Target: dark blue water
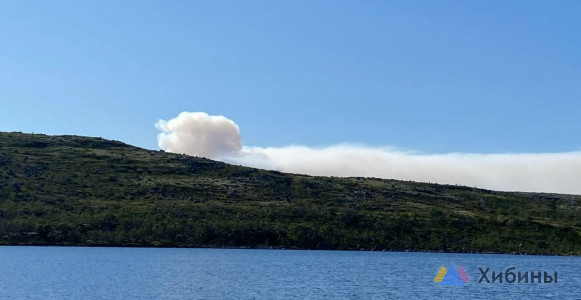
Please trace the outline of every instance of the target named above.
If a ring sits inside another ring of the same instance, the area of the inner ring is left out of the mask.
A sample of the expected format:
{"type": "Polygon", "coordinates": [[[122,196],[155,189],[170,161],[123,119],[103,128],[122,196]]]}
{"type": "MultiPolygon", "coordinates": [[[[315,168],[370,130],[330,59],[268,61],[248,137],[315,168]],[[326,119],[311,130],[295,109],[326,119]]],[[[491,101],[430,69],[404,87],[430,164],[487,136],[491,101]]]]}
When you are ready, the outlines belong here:
{"type": "Polygon", "coordinates": [[[403,298],[420,299],[581,299],[581,257],[517,256],[503,255],[451,254],[371,252],[325,251],[256,250],[119,248],[31,247],[0,247],[0,298],[59,299],[399,299],[403,298]],[[558,283],[477,284],[480,274],[478,266],[499,272],[514,266],[517,271],[558,271],[558,283]],[[463,286],[444,287],[432,281],[441,265],[465,268],[471,280],[463,286]]]}

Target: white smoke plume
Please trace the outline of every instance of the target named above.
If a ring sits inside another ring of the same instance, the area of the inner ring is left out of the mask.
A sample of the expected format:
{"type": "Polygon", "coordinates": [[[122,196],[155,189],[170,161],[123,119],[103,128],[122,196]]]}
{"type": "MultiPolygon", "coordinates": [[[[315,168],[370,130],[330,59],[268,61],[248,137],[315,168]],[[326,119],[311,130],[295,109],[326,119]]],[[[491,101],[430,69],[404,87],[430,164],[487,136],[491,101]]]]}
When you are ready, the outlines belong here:
{"type": "Polygon", "coordinates": [[[456,184],[503,191],[521,191],[581,194],[581,152],[545,153],[467,154],[463,153],[435,154],[421,154],[384,147],[371,147],[347,145],[338,145],[321,148],[314,148],[303,146],[292,146],[271,148],[257,147],[243,147],[238,126],[232,121],[222,116],[210,116],[205,113],[181,112],[179,116],[168,121],[160,120],[155,126],[162,131],[158,137],[159,147],[167,151],[205,157],[242,165],[285,172],[331,176],[363,176],[448,184],[456,184]]]}
{"type": "Polygon", "coordinates": [[[203,112],[182,112],[175,118],[168,121],[160,120],[156,123],[156,128],[162,131],[158,135],[158,146],[168,152],[180,153],[210,158],[237,153],[242,149],[239,127],[232,121],[222,116],[210,116],[203,112]]]}

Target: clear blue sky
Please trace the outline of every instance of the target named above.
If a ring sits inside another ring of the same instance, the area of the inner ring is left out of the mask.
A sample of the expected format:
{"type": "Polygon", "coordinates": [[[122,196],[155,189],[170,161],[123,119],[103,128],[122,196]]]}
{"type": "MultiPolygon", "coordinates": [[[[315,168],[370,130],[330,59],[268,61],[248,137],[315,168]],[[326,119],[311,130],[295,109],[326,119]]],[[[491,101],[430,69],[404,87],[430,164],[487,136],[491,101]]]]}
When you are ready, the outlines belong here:
{"type": "Polygon", "coordinates": [[[581,149],[581,1],[4,1],[0,2],[0,130],[56,134],[78,134],[116,139],[146,148],[157,149],[156,130],[153,125],[159,119],[170,119],[182,111],[201,111],[230,118],[240,126],[245,146],[279,146],[293,144],[321,146],[347,142],[377,146],[388,145],[430,153],[455,152],[561,152],[581,149]]]}

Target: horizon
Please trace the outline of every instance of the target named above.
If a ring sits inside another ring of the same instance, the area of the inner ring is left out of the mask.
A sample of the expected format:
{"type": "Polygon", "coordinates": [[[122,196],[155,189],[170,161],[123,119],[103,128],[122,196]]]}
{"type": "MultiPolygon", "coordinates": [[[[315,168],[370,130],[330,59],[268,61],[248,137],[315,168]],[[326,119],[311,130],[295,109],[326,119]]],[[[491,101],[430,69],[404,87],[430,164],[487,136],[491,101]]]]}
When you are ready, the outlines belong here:
{"type": "MultiPolygon", "coordinates": [[[[404,182],[413,182],[427,184],[433,184],[445,186],[463,186],[480,190],[488,190],[494,192],[521,193],[550,194],[557,194],[575,196],[581,196],[581,192],[560,192],[537,190],[515,189],[501,189],[489,188],[481,186],[458,183],[435,182],[428,180],[417,180],[382,176],[364,175],[360,176],[354,175],[324,175],[310,174],[307,172],[288,170],[281,170],[274,167],[271,168],[267,166],[251,166],[243,164],[234,160],[225,159],[219,160],[193,154],[181,153],[178,151],[167,151],[169,153],[180,155],[186,155],[194,157],[204,158],[217,161],[222,161],[228,164],[273,171],[296,175],[304,175],[317,177],[342,178],[362,178],[384,180],[398,180],[404,182]]],[[[72,137],[91,138],[107,140],[123,143],[131,147],[135,147],[147,151],[166,151],[161,149],[155,150],[143,148],[130,144],[120,140],[115,140],[94,136],[68,135],[52,135],[41,133],[30,133],[18,131],[4,132],[0,131],[0,133],[8,133],[39,135],[50,137],[72,137]]]]}

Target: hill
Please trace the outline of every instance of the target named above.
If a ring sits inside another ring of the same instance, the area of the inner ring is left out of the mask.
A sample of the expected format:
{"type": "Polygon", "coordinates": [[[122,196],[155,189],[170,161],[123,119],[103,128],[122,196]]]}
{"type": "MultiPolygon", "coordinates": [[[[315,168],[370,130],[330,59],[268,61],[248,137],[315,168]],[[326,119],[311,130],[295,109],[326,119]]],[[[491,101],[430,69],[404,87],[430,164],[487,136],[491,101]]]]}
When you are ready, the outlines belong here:
{"type": "Polygon", "coordinates": [[[147,246],[178,247],[264,247],[310,249],[351,249],[556,254],[581,254],[581,217],[580,196],[552,194],[499,192],[460,186],[442,185],[372,178],[342,178],[295,175],[231,165],[202,158],[142,149],[116,141],[78,136],[55,136],[1,132],[0,137],[0,244],[11,245],[147,246]]]}

